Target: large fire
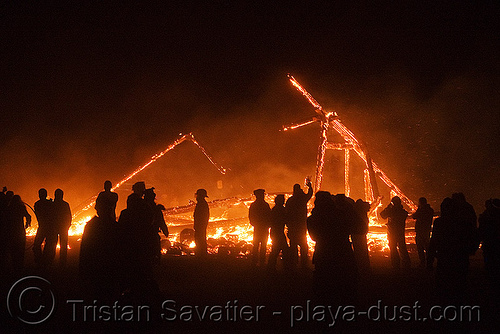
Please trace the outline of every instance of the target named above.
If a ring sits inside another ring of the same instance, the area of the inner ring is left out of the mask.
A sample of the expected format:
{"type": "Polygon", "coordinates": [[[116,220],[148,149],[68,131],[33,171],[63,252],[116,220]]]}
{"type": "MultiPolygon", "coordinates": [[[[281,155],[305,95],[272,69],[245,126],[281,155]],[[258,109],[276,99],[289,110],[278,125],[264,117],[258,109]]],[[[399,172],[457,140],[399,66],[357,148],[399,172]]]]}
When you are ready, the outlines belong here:
{"type": "MultiPolygon", "coordinates": [[[[321,123],[321,142],[318,148],[315,182],[314,186],[316,191],[320,190],[323,177],[323,168],[325,161],[325,153],[327,149],[343,150],[345,163],[344,174],[345,181],[344,190],[347,197],[350,193],[349,177],[350,173],[350,151],[353,150],[362,160],[366,166],[363,177],[365,186],[365,200],[373,204],[369,215],[370,229],[367,235],[369,249],[371,253],[377,252],[386,253],[389,249],[386,230],[378,221],[377,210],[381,205],[381,199],[375,179],[377,175],[391,190],[391,196],[398,195],[411,210],[415,210],[416,206],[387,176],[370,158],[364,146],[355,136],[340,120],[336,112],[327,112],[300,84],[293,76],[289,75],[289,80],[302,94],[315,109],[317,115],[310,120],[302,123],[284,127],[284,131],[294,129],[317,122],[321,123]],[[328,134],[331,129],[336,131],[344,139],[344,143],[333,143],[329,141],[328,134]]],[[[228,198],[209,202],[212,214],[207,231],[209,252],[216,253],[238,250],[239,255],[246,255],[250,252],[253,235],[253,229],[248,220],[248,209],[253,198],[228,198]]],[[[193,227],[192,216],[195,204],[191,203],[185,206],[180,206],[168,209],[163,213],[170,231],[169,238],[161,240],[164,246],[163,253],[191,254],[195,246],[194,240],[184,237],[182,232],[193,227]]],[[[195,144],[210,162],[222,175],[228,171],[218,164],[195,139],[193,133],[182,135],[164,150],[153,156],[144,165],[140,166],[113,187],[113,191],[127,182],[178,145],[185,141],[189,141],[195,144]]],[[[86,224],[92,217],[97,193],[85,203],[77,208],[73,216],[73,221],[69,231],[69,236],[82,236],[86,224]]],[[[33,226],[27,229],[26,236],[34,236],[37,228],[33,226]]],[[[309,251],[314,251],[315,242],[308,236],[309,251]]],[[[266,197],[267,203],[273,203],[275,193],[266,197]]],[[[408,241],[412,241],[415,233],[409,232],[407,236],[408,241]]],[[[268,249],[272,245],[272,241],[268,239],[268,249]]],[[[312,208],[312,200],[309,204],[309,213],[312,208]]]]}
{"type": "MultiPolygon", "coordinates": [[[[251,245],[253,237],[253,229],[248,220],[248,209],[253,199],[251,198],[231,198],[233,199],[217,200],[209,202],[212,214],[207,231],[207,239],[213,239],[211,253],[218,253],[219,246],[234,245],[240,244],[244,242],[251,245]]],[[[183,240],[180,236],[181,231],[186,228],[192,228],[192,210],[194,210],[194,203],[187,206],[167,209],[165,213],[165,219],[169,227],[170,233],[169,239],[171,246],[179,243],[183,240]]],[[[375,253],[387,253],[389,249],[386,230],[385,227],[378,222],[377,218],[372,216],[370,219],[370,230],[367,235],[368,245],[370,252],[375,253]]],[[[315,242],[307,235],[310,254],[314,251],[315,242]]],[[[268,194],[265,199],[270,204],[274,202],[274,198],[276,194],[268,194]]],[[[269,237],[268,242],[268,252],[272,244],[272,241],[269,237]]],[[[313,209],[312,199],[309,203],[309,211],[313,209]]],[[[287,199],[291,194],[284,194],[287,199]]],[[[411,231],[408,238],[411,239],[411,231]]],[[[168,252],[165,248],[164,252],[168,252]]]]}

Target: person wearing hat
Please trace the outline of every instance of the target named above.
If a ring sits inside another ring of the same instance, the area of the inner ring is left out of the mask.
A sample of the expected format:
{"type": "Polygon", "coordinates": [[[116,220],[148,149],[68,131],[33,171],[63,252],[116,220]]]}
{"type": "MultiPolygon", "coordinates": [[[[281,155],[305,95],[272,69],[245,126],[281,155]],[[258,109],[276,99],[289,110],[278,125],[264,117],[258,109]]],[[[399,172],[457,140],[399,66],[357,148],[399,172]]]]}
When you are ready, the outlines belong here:
{"type": "Polygon", "coordinates": [[[209,211],[209,207],[207,202],[205,198],[208,197],[206,189],[198,189],[195,194],[197,203],[194,212],[194,225],[195,235],[194,235],[196,246],[196,256],[203,256],[207,254],[207,250],[206,231],[208,224],[210,215],[209,211]]]}
{"type": "Polygon", "coordinates": [[[404,268],[410,268],[410,258],[407,250],[405,238],[405,223],[409,213],[402,207],[401,200],[398,196],[394,196],[391,200],[391,202],[379,215],[384,219],[388,219],[387,228],[388,226],[388,231],[387,235],[389,243],[390,252],[392,267],[396,269],[400,269],[400,263],[401,261],[404,268]]]}
{"type": "Polygon", "coordinates": [[[252,264],[256,265],[259,261],[261,266],[265,265],[266,250],[269,231],[271,223],[271,210],[269,205],[265,200],[265,189],[257,189],[253,192],[256,198],[256,200],[250,205],[249,212],[249,220],[254,229],[253,239],[252,264]]]}

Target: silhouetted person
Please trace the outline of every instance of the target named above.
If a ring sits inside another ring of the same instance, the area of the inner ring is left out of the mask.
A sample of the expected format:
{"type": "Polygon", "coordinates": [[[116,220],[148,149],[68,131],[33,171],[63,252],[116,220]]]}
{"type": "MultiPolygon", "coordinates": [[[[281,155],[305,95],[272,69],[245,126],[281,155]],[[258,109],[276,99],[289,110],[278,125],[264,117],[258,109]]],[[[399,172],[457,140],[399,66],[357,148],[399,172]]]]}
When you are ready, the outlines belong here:
{"type": "Polygon", "coordinates": [[[271,210],[269,205],[265,200],[265,189],[257,189],[253,191],[256,199],[250,206],[249,211],[249,218],[250,224],[254,227],[253,240],[252,263],[254,266],[259,262],[261,266],[265,265],[266,252],[267,242],[269,234],[269,228],[271,224],[271,210]]]}
{"type": "Polygon", "coordinates": [[[111,219],[116,220],[116,206],[118,199],[118,194],[111,191],[112,187],[111,181],[107,180],[104,184],[104,191],[100,192],[96,200],[95,207],[96,211],[101,212],[101,216],[105,215],[109,215],[111,219]]]}
{"type": "Polygon", "coordinates": [[[300,261],[303,267],[307,266],[308,258],[307,227],[306,219],[307,221],[307,204],[313,194],[311,182],[307,180],[308,191],[306,195],[299,184],[295,184],[293,188],[293,194],[286,202],[287,217],[288,235],[290,242],[290,249],[293,263],[297,263],[298,253],[298,247],[300,247],[300,261]]]}
{"type": "Polygon", "coordinates": [[[314,206],[310,216],[307,219],[307,225],[310,237],[316,242],[313,258],[314,270],[314,289],[321,299],[329,299],[324,301],[330,301],[330,299],[336,299],[336,301],[344,302],[355,295],[357,277],[357,270],[354,255],[349,238],[350,230],[349,222],[342,217],[343,213],[336,206],[330,193],[326,191],[317,191],[314,206]]]}
{"type": "Polygon", "coordinates": [[[355,209],[355,202],[352,198],[344,196],[346,194],[339,194],[335,195],[331,195],[334,202],[336,210],[336,213],[339,219],[343,220],[343,225],[347,227],[350,234],[354,231],[359,223],[359,217],[355,209]]]}
{"type": "Polygon", "coordinates": [[[54,259],[56,252],[57,243],[59,238],[60,251],[59,260],[61,266],[65,266],[67,258],[68,232],[70,226],[71,226],[72,217],[69,204],[63,200],[64,192],[60,189],[56,189],[54,195],[54,199],[52,207],[52,217],[54,229],[50,231],[49,235],[47,235],[44,251],[47,250],[47,260],[50,264],[54,259]]]}
{"type": "MultiPolygon", "coordinates": [[[[7,198],[7,187],[6,189],[5,185],[0,193],[0,214],[5,215],[6,210],[8,205],[9,200],[7,198]]],[[[3,219],[4,216],[0,216],[0,219],[3,219]]]]}
{"type": "Polygon", "coordinates": [[[207,253],[207,247],[206,232],[210,216],[208,203],[205,198],[208,197],[206,189],[198,189],[195,194],[196,200],[197,201],[194,212],[194,223],[195,237],[196,249],[195,254],[198,256],[205,256],[207,253]]]}
{"type": "Polygon", "coordinates": [[[5,185],[0,193],[0,268],[3,268],[6,257],[7,247],[7,210],[10,199],[7,198],[7,189],[5,185]]]}
{"type": "Polygon", "coordinates": [[[33,246],[33,250],[35,263],[39,265],[47,262],[48,251],[47,246],[47,238],[56,232],[55,230],[53,216],[53,201],[47,198],[47,191],[44,187],[38,190],[39,200],[34,205],[34,210],[38,223],[38,227],[33,246]],[[42,252],[42,244],[45,240],[44,252],[42,252]]]}
{"type": "Polygon", "coordinates": [[[282,258],[284,262],[284,266],[285,268],[289,267],[290,258],[289,249],[286,238],[284,230],[287,221],[286,210],[284,206],[285,202],[285,197],[281,193],[274,198],[275,205],[271,211],[271,225],[270,234],[272,242],[272,250],[269,256],[268,265],[270,269],[276,269],[277,259],[281,251],[282,254],[282,258]]]}
{"type": "Polygon", "coordinates": [[[89,280],[93,290],[101,295],[111,295],[115,284],[118,266],[117,264],[120,259],[120,252],[119,243],[123,241],[117,239],[118,235],[117,222],[111,216],[105,207],[96,205],[97,215],[92,218],[85,226],[80,246],[79,269],[81,278],[89,280]]]}
{"type": "Polygon", "coordinates": [[[419,204],[417,210],[412,214],[412,218],[416,220],[415,225],[415,229],[416,237],[415,239],[421,268],[426,268],[426,254],[429,245],[431,228],[434,214],[434,211],[431,206],[427,202],[427,200],[424,196],[419,199],[419,204]]]}
{"type": "Polygon", "coordinates": [[[7,209],[7,215],[5,232],[6,234],[6,252],[7,258],[10,258],[13,269],[16,273],[20,273],[23,270],[26,241],[26,236],[25,229],[31,226],[31,217],[27,211],[24,203],[19,195],[13,195],[9,202],[7,209]]]}
{"type": "Polygon", "coordinates": [[[359,198],[355,203],[354,208],[356,212],[357,216],[352,231],[351,236],[353,247],[355,257],[358,268],[361,272],[365,273],[370,271],[370,263],[368,247],[367,242],[367,235],[369,227],[369,222],[368,213],[370,209],[370,203],[366,202],[359,198]]]}
{"type": "Polygon", "coordinates": [[[408,213],[403,207],[401,203],[401,199],[396,196],[392,198],[391,202],[379,215],[384,219],[388,219],[387,228],[388,226],[388,231],[387,235],[389,243],[392,268],[399,269],[401,265],[405,268],[410,268],[410,258],[407,250],[405,238],[405,224],[408,213]]]}
{"type": "Polygon", "coordinates": [[[485,268],[488,274],[492,286],[493,296],[497,301],[500,296],[500,199],[491,199],[485,202],[486,209],[479,217],[479,233],[482,244],[481,248],[483,253],[485,268]]]}
{"type": "Polygon", "coordinates": [[[126,209],[122,210],[118,222],[119,235],[122,237],[121,244],[122,251],[120,255],[122,259],[120,276],[121,275],[125,285],[133,290],[141,289],[141,284],[152,278],[151,237],[151,228],[153,220],[153,211],[143,198],[145,187],[144,182],[137,182],[132,187],[133,193],[127,197],[127,205],[126,209]]]}
{"type": "Polygon", "coordinates": [[[146,202],[150,207],[153,213],[153,219],[151,228],[152,250],[152,255],[154,262],[159,264],[160,259],[161,255],[161,239],[158,233],[161,231],[167,239],[169,235],[168,228],[164,220],[163,211],[166,208],[161,204],[157,204],[155,201],[156,197],[156,193],[154,192],[154,188],[148,188],[145,192],[144,198],[146,202]]]}
{"type": "MultiPolygon", "coordinates": [[[[7,187],[6,189],[5,185],[0,193],[0,214],[3,214],[7,207],[8,203],[6,197],[7,187]]],[[[0,216],[0,219],[2,219],[2,216],[0,216]]]]}
{"type": "Polygon", "coordinates": [[[469,255],[473,252],[474,242],[473,241],[476,237],[476,228],[470,224],[467,220],[460,216],[463,212],[463,203],[446,197],[441,204],[441,215],[434,222],[429,248],[428,260],[428,267],[432,269],[434,258],[437,258],[436,273],[436,280],[438,292],[449,299],[456,299],[460,300],[464,295],[466,287],[466,277],[469,265],[469,255]]]}
{"type": "Polygon", "coordinates": [[[466,201],[465,195],[460,192],[457,193],[453,193],[451,197],[456,203],[457,207],[457,217],[460,221],[460,225],[469,226],[470,230],[474,234],[469,240],[470,244],[468,246],[471,251],[472,256],[477,249],[479,245],[479,237],[477,229],[477,216],[475,211],[472,205],[466,201]]]}

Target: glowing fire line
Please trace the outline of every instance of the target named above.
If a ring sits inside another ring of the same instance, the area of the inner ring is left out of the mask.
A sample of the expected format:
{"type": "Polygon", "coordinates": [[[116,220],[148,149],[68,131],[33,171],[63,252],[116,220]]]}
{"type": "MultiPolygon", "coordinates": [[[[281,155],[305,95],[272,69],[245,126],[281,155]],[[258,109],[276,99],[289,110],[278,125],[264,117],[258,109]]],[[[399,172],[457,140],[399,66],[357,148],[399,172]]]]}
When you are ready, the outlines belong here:
{"type": "Polygon", "coordinates": [[[306,91],[294,77],[290,74],[288,74],[288,77],[293,86],[297,88],[303,95],[305,97],[306,97],[309,102],[317,109],[321,111],[323,110],[322,106],[314,99],[310,93],[306,91]]]}
{"type": "MultiPolygon", "coordinates": [[[[214,160],[198,142],[197,142],[192,133],[182,135],[182,136],[176,140],[171,144],[164,150],[159,153],[155,154],[147,163],[139,167],[133,172],[126,177],[115,185],[111,190],[114,191],[138,174],[178,145],[187,140],[193,142],[202,152],[214,166],[218,169],[221,174],[225,175],[228,170],[216,163],[214,160]]],[[[89,199],[89,203],[72,215],[74,220],[83,213],[95,205],[98,194],[89,199]]]]}
{"type": "MultiPolygon", "coordinates": [[[[187,133],[189,134],[182,135],[165,149],[151,157],[149,161],[135,170],[114,186],[111,190],[114,191],[160,158],[180,144],[187,140],[193,142],[202,152],[207,158],[218,170],[223,175],[227,173],[227,169],[218,164],[197,141],[192,133],[187,133]]],[[[77,210],[72,216],[72,224],[68,232],[69,235],[82,235],[86,224],[92,217],[92,215],[88,215],[81,217],[83,213],[92,208],[95,204],[98,194],[97,194],[88,199],[83,207],[80,204],[81,209],[77,210]]],[[[37,227],[33,226],[26,230],[26,236],[32,236],[36,235],[37,227]]]]}

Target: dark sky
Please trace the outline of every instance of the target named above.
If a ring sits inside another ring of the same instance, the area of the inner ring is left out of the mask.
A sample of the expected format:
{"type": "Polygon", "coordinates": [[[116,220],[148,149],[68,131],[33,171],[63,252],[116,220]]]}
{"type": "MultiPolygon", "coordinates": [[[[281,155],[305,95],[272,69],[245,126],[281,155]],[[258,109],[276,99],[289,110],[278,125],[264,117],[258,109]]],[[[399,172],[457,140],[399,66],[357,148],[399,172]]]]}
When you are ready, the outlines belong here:
{"type": "MultiPolygon", "coordinates": [[[[56,187],[62,187],[73,207],[99,191],[105,178],[116,182],[173,141],[179,133],[193,131],[203,145],[232,172],[223,178],[227,187],[212,197],[251,193],[252,188],[263,187],[271,191],[285,191],[308,174],[312,176],[319,132],[315,125],[289,133],[278,132],[280,126],[312,116],[313,108],[290,86],[285,75],[292,72],[326,109],[337,111],[344,123],[361,137],[371,151],[374,159],[412,200],[426,195],[435,206],[454,191],[463,191],[479,211],[485,199],[499,195],[500,185],[498,148],[500,144],[499,54],[498,5],[485,1],[448,5],[431,2],[399,5],[301,1],[293,3],[274,1],[263,4],[235,1],[162,1],[157,4],[122,5],[108,1],[84,5],[69,1],[65,6],[0,4],[0,182],[33,203],[38,188],[45,186],[51,194],[56,187]]],[[[139,177],[155,187],[167,206],[177,201],[184,203],[199,185],[211,190],[220,176],[192,146],[178,148],[139,177]]],[[[325,187],[334,192],[342,191],[342,156],[329,152],[325,187]]]]}

